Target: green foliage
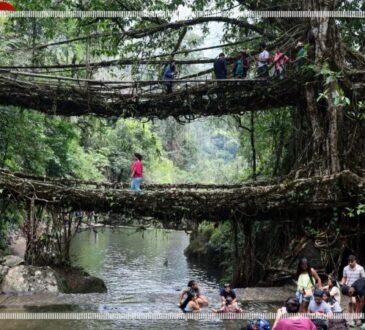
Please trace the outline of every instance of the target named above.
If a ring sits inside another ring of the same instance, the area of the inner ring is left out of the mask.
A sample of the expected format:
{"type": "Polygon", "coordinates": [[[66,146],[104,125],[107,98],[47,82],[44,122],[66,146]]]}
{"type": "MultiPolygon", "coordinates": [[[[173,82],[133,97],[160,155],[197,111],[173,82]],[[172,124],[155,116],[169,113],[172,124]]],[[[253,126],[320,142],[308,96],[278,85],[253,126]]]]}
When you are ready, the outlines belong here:
{"type": "Polygon", "coordinates": [[[185,250],[186,255],[192,258],[197,258],[203,260],[209,260],[209,265],[225,270],[226,274],[232,271],[230,268],[232,257],[232,251],[233,243],[231,239],[232,229],[230,222],[226,221],[216,225],[208,222],[204,222],[199,225],[198,229],[191,234],[191,238],[189,246],[185,250]]]}
{"type": "Polygon", "coordinates": [[[0,114],[0,122],[2,130],[0,134],[0,166],[11,170],[31,173],[39,175],[62,176],[68,176],[77,177],[85,179],[101,179],[101,175],[94,163],[94,158],[89,155],[79,144],[80,138],[78,129],[69,121],[63,118],[47,118],[43,115],[35,112],[25,112],[15,108],[6,108],[2,107],[0,114]]]}
{"type": "Polygon", "coordinates": [[[324,86],[327,87],[324,92],[319,94],[317,101],[319,101],[323,99],[327,100],[330,96],[334,101],[334,105],[344,107],[349,106],[351,102],[349,98],[345,96],[345,94],[343,90],[340,86],[338,82],[343,76],[342,72],[335,72],[331,70],[328,65],[324,65],[318,70],[320,71],[316,74],[324,77],[324,86]],[[329,85],[333,84],[335,87],[333,90],[332,95],[330,95],[330,90],[329,85]]]}
{"type": "Polygon", "coordinates": [[[15,229],[22,223],[25,215],[23,209],[22,211],[18,204],[10,203],[4,200],[0,200],[0,212],[1,216],[0,227],[0,254],[2,250],[6,252],[7,244],[7,235],[10,230],[15,229]]]}
{"type": "Polygon", "coordinates": [[[346,214],[349,218],[353,218],[357,216],[359,216],[365,214],[365,204],[359,203],[356,207],[352,208],[346,208],[347,212],[347,214],[346,214]]]}

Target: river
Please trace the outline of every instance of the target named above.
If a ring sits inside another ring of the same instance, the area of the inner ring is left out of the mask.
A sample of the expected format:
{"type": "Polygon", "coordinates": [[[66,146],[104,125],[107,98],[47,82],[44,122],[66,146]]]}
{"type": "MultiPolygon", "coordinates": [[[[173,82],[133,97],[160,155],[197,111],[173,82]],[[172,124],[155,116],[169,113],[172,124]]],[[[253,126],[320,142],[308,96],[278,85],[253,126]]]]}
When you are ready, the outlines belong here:
{"type": "MultiPolygon", "coordinates": [[[[49,304],[35,302],[33,306],[7,306],[5,311],[62,312],[66,311],[81,312],[119,312],[123,313],[134,312],[153,313],[180,312],[177,306],[179,291],[192,279],[197,280],[204,295],[209,299],[211,307],[219,306],[218,285],[216,274],[211,270],[197,264],[189,263],[183,253],[189,242],[189,236],[181,231],[171,231],[156,229],[139,232],[132,228],[119,228],[114,230],[108,229],[100,230],[96,233],[92,231],[84,231],[77,235],[72,244],[72,255],[74,263],[81,266],[92,275],[103,278],[109,291],[104,294],[83,294],[59,295],[56,305],[53,300],[49,300],[49,304]]],[[[247,322],[234,320],[224,321],[212,320],[110,320],[103,321],[91,320],[67,321],[0,321],[0,329],[35,329],[39,330],[58,329],[72,329],[76,330],[91,329],[223,329],[240,329],[247,322]]],[[[245,310],[273,311],[275,306],[268,304],[246,306],[245,310]]],[[[211,310],[205,308],[202,312],[211,310]]]]}

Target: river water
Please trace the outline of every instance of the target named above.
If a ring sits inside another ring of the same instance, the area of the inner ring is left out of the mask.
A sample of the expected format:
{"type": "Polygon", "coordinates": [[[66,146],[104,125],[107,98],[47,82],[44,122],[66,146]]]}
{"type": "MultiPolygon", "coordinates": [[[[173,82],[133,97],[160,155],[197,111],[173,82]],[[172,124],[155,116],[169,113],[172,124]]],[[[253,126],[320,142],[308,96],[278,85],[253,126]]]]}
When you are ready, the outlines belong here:
{"type": "MultiPolygon", "coordinates": [[[[214,272],[200,265],[189,263],[183,253],[189,242],[189,237],[185,232],[156,229],[138,232],[133,228],[119,228],[114,230],[110,229],[100,230],[96,233],[92,231],[85,231],[77,235],[72,244],[72,254],[74,263],[81,266],[92,275],[103,278],[109,291],[104,294],[84,294],[60,295],[57,299],[57,304],[53,303],[22,307],[21,311],[48,312],[56,312],[73,311],[84,312],[88,311],[105,313],[112,312],[146,312],[150,313],[181,312],[177,306],[179,291],[186,286],[187,282],[192,279],[198,281],[203,294],[210,300],[210,307],[219,306],[218,283],[214,272]]],[[[68,321],[0,321],[0,329],[73,329],[78,330],[91,329],[240,329],[247,322],[233,320],[225,321],[217,320],[110,320],[104,321],[90,320],[68,321]]],[[[246,306],[246,310],[255,310],[259,307],[261,312],[274,310],[274,306],[266,303],[259,306],[246,306]]],[[[19,311],[18,307],[13,307],[13,311],[19,311]]],[[[211,309],[205,308],[202,312],[207,312],[211,309]]]]}

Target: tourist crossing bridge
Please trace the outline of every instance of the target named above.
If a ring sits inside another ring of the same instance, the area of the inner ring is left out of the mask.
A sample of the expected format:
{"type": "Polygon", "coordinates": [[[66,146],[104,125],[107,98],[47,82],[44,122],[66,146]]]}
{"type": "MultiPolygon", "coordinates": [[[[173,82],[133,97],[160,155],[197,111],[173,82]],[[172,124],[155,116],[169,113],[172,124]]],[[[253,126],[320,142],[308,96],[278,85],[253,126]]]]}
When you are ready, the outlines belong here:
{"type": "Polygon", "coordinates": [[[264,79],[255,79],[239,80],[235,79],[217,80],[198,79],[190,80],[174,80],[174,93],[166,94],[164,90],[164,81],[101,81],[53,76],[13,71],[6,71],[0,70],[0,104],[18,106],[39,111],[50,115],[77,116],[91,114],[102,117],[147,118],[188,117],[190,118],[204,116],[242,113],[246,111],[264,110],[275,107],[279,107],[298,104],[300,95],[299,91],[302,81],[290,78],[282,80],[264,79]]]}
{"type": "Polygon", "coordinates": [[[88,182],[84,181],[38,177],[0,170],[0,198],[4,200],[31,201],[35,204],[57,209],[78,210],[101,212],[112,212],[135,216],[145,216],[152,217],[162,220],[178,221],[184,219],[201,221],[206,219],[217,221],[229,219],[235,216],[254,217],[258,219],[271,219],[280,216],[298,214],[303,215],[314,210],[330,210],[334,207],[351,207],[365,200],[365,179],[349,171],[344,171],[332,176],[265,182],[247,183],[239,185],[215,185],[189,184],[173,185],[163,184],[143,185],[143,193],[136,193],[130,190],[128,184],[88,182]]]}
{"type": "MultiPolygon", "coordinates": [[[[17,106],[42,112],[50,115],[77,116],[90,114],[102,117],[143,118],[153,119],[158,118],[163,119],[169,117],[192,119],[196,117],[207,116],[218,116],[228,114],[239,114],[249,111],[267,110],[280,107],[297,105],[301,103],[305,104],[303,97],[303,86],[306,82],[319,83],[318,77],[304,76],[294,72],[288,72],[286,79],[280,80],[271,78],[233,79],[218,80],[206,79],[183,79],[174,81],[174,92],[166,95],[165,88],[165,82],[161,80],[141,81],[105,81],[66,77],[15,71],[0,69],[0,104],[17,106]]],[[[343,87],[353,83],[347,91],[358,100],[365,98],[365,71],[348,73],[347,78],[343,80],[343,87]]]]}

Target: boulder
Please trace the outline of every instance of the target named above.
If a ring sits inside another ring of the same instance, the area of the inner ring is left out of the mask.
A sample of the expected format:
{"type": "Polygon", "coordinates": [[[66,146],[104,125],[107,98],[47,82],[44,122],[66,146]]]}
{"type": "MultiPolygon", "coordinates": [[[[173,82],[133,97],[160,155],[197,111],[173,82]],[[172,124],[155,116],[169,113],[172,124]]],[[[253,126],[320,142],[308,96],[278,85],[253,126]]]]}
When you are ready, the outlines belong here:
{"type": "Polygon", "coordinates": [[[7,273],[9,269],[9,267],[1,265],[0,266],[0,284],[3,278],[7,273]]]}
{"type": "Polygon", "coordinates": [[[88,273],[82,269],[77,267],[71,267],[69,268],[55,268],[57,273],[62,280],[63,287],[64,293],[103,293],[107,292],[106,286],[103,280],[99,278],[92,276],[88,273]]]}
{"type": "Polygon", "coordinates": [[[42,293],[57,293],[62,291],[62,284],[57,275],[56,272],[49,267],[40,267],[20,265],[9,269],[7,273],[3,279],[1,286],[1,291],[8,294],[11,293],[19,294],[42,293]]]}
{"type": "Polygon", "coordinates": [[[67,281],[67,285],[65,291],[65,293],[79,293],[83,294],[88,293],[103,293],[107,292],[107,289],[105,284],[103,280],[99,278],[92,276],[84,276],[79,278],[75,281],[75,280],[71,281],[69,280],[67,281]]]}
{"type": "Polygon", "coordinates": [[[24,264],[24,259],[19,257],[20,256],[10,255],[6,255],[8,256],[3,257],[1,261],[1,263],[3,266],[12,267],[16,267],[16,266],[24,264]]]}

